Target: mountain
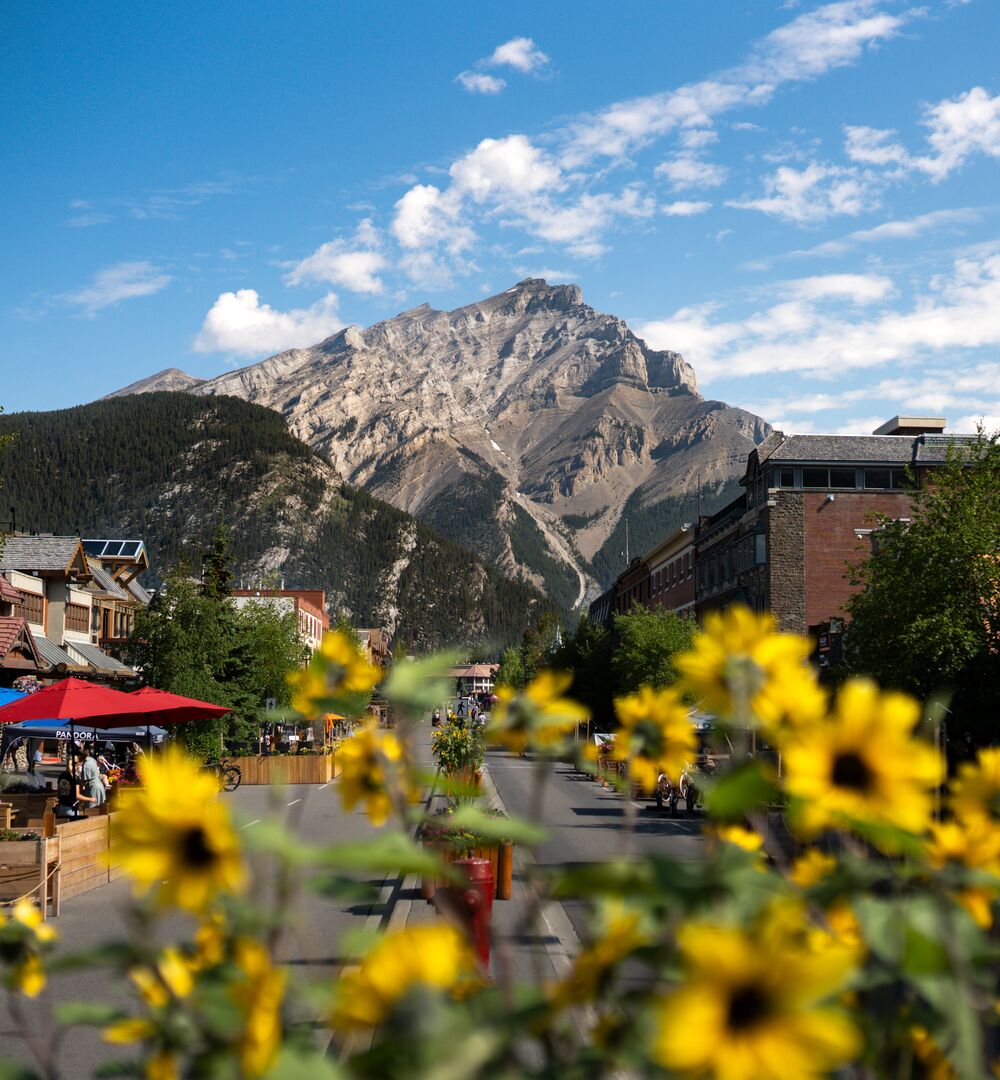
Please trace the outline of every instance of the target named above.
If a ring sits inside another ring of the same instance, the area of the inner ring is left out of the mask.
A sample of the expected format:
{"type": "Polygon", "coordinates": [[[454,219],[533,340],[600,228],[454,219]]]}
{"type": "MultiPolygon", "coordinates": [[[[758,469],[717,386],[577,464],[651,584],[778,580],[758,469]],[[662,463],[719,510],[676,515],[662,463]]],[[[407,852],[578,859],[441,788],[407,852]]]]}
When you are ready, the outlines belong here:
{"type": "MultiPolygon", "coordinates": [[[[693,370],[677,352],[652,350],[619,319],[585,305],[579,287],[526,279],[503,293],[446,313],[424,305],[363,330],[352,325],[314,347],[288,351],[191,387],[196,395],[235,395],[282,412],[294,434],[325,454],[345,479],[411,513],[504,570],[518,572],[567,607],[593,595],[621,569],[626,514],[635,552],[696,513],[699,500],[707,511],[729,494],[750,450],[770,429],[755,415],[700,397],[693,370]]],[[[147,389],[161,386],[154,376],[147,389]]]]}
{"type": "Polygon", "coordinates": [[[143,538],[148,545],[155,580],[182,560],[197,574],[217,522],[230,526],[235,576],[247,585],[284,580],[287,587],[325,588],[332,615],[344,610],[358,626],[386,626],[398,639],[420,648],[488,641],[500,646],[515,640],[551,604],[528,585],[511,580],[404,512],[344,483],[326,459],[290,434],[284,419],[275,412],[236,398],[161,392],[113,398],[66,410],[0,416],[0,434],[17,433],[14,441],[0,456],[4,506],[15,506],[19,530],[143,538]]]}
{"type": "Polygon", "coordinates": [[[168,391],[172,392],[191,391],[206,381],[192,376],[175,367],[163,370],[151,376],[139,380],[107,396],[109,398],[154,392],[168,391]]]}

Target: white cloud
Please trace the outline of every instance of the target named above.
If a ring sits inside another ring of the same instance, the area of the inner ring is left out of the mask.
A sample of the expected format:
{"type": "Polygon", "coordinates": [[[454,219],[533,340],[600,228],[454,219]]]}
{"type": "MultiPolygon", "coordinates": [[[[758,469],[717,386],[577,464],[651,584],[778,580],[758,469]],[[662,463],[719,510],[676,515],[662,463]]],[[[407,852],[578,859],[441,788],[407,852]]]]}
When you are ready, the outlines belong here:
{"type": "Polygon", "coordinates": [[[744,63],[705,80],[662,93],[616,103],[569,126],[565,133],[564,166],[579,166],[597,157],[622,158],[672,130],[709,126],[714,118],[734,108],[766,104],[783,84],[817,78],[833,68],[856,62],[866,49],[893,38],[916,13],[916,9],[895,15],[879,10],[874,0],[841,0],[800,15],[760,40],[744,63]]]}
{"type": "Polygon", "coordinates": [[[311,345],[328,337],[344,326],[337,314],[337,296],[331,292],[309,308],[283,312],[261,303],[257,291],[250,289],[221,293],[205,317],[202,326],[193,342],[193,350],[200,352],[223,352],[249,357],[275,353],[286,349],[311,345]]]}
{"type": "Polygon", "coordinates": [[[471,229],[460,220],[461,201],[449,194],[444,194],[437,186],[420,184],[413,187],[397,201],[391,231],[401,245],[408,250],[442,246],[454,253],[464,250],[473,242],[474,235],[471,229]]]}
{"type": "Polygon", "coordinates": [[[707,201],[684,201],[682,200],[663,205],[661,208],[661,212],[668,216],[680,216],[685,217],[697,215],[705,212],[712,207],[712,203],[707,201]]]}
{"type": "Polygon", "coordinates": [[[656,175],[665,177],[674,190],[697,188],[711,188],[720,186],[726,179],[727,169],[720,165],[704,161],[689,154],[680,154],[659,164],[654,171],[656,175]]]}
{"type": "Polygon", "coordinates": [[[549,58],[542,50],[538,48],[530,37],[516,37],[498,46],[487,60],[487,64],[495,66],[509,66],[525,74],[535,73],[548,64],[549,58]]]}
{"type": "Polygon", "coordinates": [[[866,127],[845,127],[845,151],[853,161],[878,166],[894,165],[902,169],[923,171],[936,183],[942,180],[976,154],[1000,159],[1000,95],[992,96],[983,87],[975,87],[951,99],[946,99],[924,108],[923,124],[930,130],[927,138],[929,153],[915,156],[893,139],[896,131],[866,127]]]}
{"type": "Polygon", "coordinates": [[[801,170],[786,166],[781,167],[773,174],[764,178],[764,195],[754,199],[746,197],[726,203],[730,206],[742,209],[751,209],[798,224],[817,224],[837,215],[855,215],[878,206],[877,185],[871,178],[855,169],[813,162],[801,170]]]}
{"type": "MultiPolygon", "coordinates": [[[[654,347],[678,349],[694,364],[703,383],[724,375],[736,377],[778,372],[803,371],[821,377],[835,377],[849,370],[948,358],[949,366],[957,366],[957,351],[1000,347],[1000,253],[956,260],[949,276],[932,278],[907,310],[884,311],[872,318],[851,320],[840,306],[828,309],[822,300],[808,301],[800,299],[778,304],[739,320],[716,319],[717,309],[709,306],[683,308],[669,318],[647,323],[638,330],[654,347]]],[[[997,363],[988,361],[989,376],[995,387],[997,363]]],[[[946,372],[941,375],[945,386],[951,389],[954,378],[946,372]]]]}
{"type": "Polygon", "coordinates": [[[465,89],[472,93],[479,93],[487,95],[498,94],[508,85],[504,79],[484,73],[471,71],[463,71],[456,77],[456,81],[460,83],[465,89]]]}
{"type": "Polygon", "coordinates": [[[387,266],[387,261],[378,249],[380,238],[370,219],[363,219],[352,240],[339,239],[325,243],[309,256],[295,265],[285,277],[286,284],[297,285],[307,282],[323,282],[343,286],[359,293],[378,294],[383,291],[383,283],[378,274],[387,266]]]}
{"type": "Polygon", "coordinates": [[[107,213],[99,211],[88,211],[83,213],[75,215],[66,222],[68,226],[76,228],[86,228],[105,224],[113,220],[111,215],[107,213]]]}
{"type": "Polygon", "coordinates": [[[959,433],[975,433],[981,425],[987,435],[1000,433],[1000,401],[993,401],[992,406],[992,411],[973,413],[958,419],[950,428],[959,433]]]}
{"type": "Polygon", "coordinates": [[[481,141],[475,149],[454,163],[448,170],[458,193],[469,193],[477,203],[489,198],[496,199],[509,195],[520,196],[529,195],[561,185],[560,169],[524,135],[516,134],[499,139],[488,138],[481,141]]]}
{"type": "Polygon", "coordinates": [[[170,275],[164,273],[148,260],[124,261],[99,271],[93,278],[90,284],[78,290],[63,295],[62,299],[72,304],[80,306],[88,317],[95,315],[101,309],[118,304],[124,300],[155,294],[165,288],[172,279],[170,275]]]}
{"type": "Polygon", "coordinates": [[[894,291],[893,282],[885,276],[870,274],[830,274],[799,279],[788,283],[793,296],[809,301],[824,299],[847,299],[859,304],[868,303],[881,300],[894,291]]]}
{"type": "Polygon", "coordinates": [[[694,151],[699,150],[718,141],[718,134],[713,128],[693,128],[681,132],[678,138],[680,145],[685,149],[694,151]]]}

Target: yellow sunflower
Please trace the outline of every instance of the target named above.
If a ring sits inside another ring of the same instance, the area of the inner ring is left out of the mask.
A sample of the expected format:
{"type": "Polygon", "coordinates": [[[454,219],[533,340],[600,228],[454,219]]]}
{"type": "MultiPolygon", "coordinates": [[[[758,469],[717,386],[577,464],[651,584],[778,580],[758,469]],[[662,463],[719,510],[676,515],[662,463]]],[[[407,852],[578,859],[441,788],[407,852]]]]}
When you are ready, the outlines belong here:
{"type": "Polygon", "coordinates": [[[963,763],[958,767],[957,775],[951,784],[951,807],[956,816],[963,819],[995,820],[1000,809],[1000,748],[985,748],[978,751],[976,761],[963,763]]]}
{"type": "Polygon", "coordinates": [[[500,687],[497,692],[498,700],[492,714],[491,724],[486,733],[488,739],[521,754],[527,747],[541,753],[557,753],[588,717],[588,709],[563,695],[573,681],[570,673],[545,670],[539,673],[519,695],[508,687],[500,687]]]}
{"type": "Polygon", "coordinates": [[[0,910],[0,959],[8,968],[5,981],[12,989],[32,998],[36,997],[46,986],[46,973],[41,958],[44,946],[55,940],[58,933],[43,920],[41,912],[37,906],[23,897],[14,904],[9,920],[0,910]]]}
{"type": "Polygon", "coordinates": [[[392,732],[380,730],[373,720],[342,743],[338,751],[338,757],[342,770],[339,787],[342,802],[346,810],[351,810],[362,801],[372,824],[379,827],[386,823],[393,808],[390,771],[400,763],[403,755],[401,743],[392,732]]]}
{"type": "Polygon", "coordinates": [[[763,846],[763,837],[757,832],[737,824],[718,826],[705,830],[709,836],[721,841],[735,845],[749,852],[760,852],[763,846]]]}
{"type": "Polygon", "coordinates": [[[933,822],[930,827],[930,836],[926,843],[928,861],[933,868],[940,869],[948,865],[959,865],[988,873],[997,878],[997,889],[980,883],[961,890],[953,896],[982,929],[989,929],[993,923],[992,907],[1000,892],[1000,829],[989,819],[973,815],[968,818],[943,822],[933,822]]]}
{"type": "Polygon", "coordinates": [[[929,821],[933,790],[940,782],[944,773],[942,758],[932,745],[914,736],[913,731],[921,715],[915,700],[899,693],[881,693],[870,680],[854,679],[844,684],[837,697],[834,711],[827,720],[803,730],[787,742],[784,752],[785,785],[789,794],[800,801],[793,816],[798,827],[808,833],[826,825],[865,822],[892,826],[914,833],[923,833],[929,821]]]}
{"type": "Polygon", "coordinates": [[[350,636],[338,630],[326,633],[320,646],[307,667],[289,675],[288,680],[293,692],[292,707],[303,716],[316,716],[355,696],[367,694],[380,680],[382,673],[379,668],[371,664],[350,636]]]}
{"type": "Polygon", "coordinates": [[[286,971],[273,966],[267,949],[260,943],[251,939],[240,939],[236,944],[233,958],[241,976],[232,988],[232,995],[243,1015],[243,1028],[238,1041],[239,1056],[243,1077],[257,1077],[263,1075],[274,1060],[282,1040],[282,1024],[281,1011],[287,977],[286,971]]]}
{"type": "Polygon", "coordinates": [[[173,746],[160,755],[147,758],[140,771],[144,787],[130,803],[128,811],[113,816],[111,826],[111,860],[132,877],[138,892],[154,891],[161,904],[194,912],[202,911],[218,894],[236,892],[244,885],[245,875],[236,834],[226,807],[220,802],[217,779],[173,746]]]}
{"type": "Polygon", "coordinates": [[[681,957],[687,978],[681,988],[662,1001],[653,1057],[667,1069],[691,1077],[715,1077],[721,1080],[761,1080],[766,1077],[780,1077],[784,1080],[814,1080],[853,1060],[862,1048],[858,1029],[844,1014],[826,1002],[843,989],[854,968],[855,951],[834,945],[819,952],[785,934],[749,934],[745,930],[694,924],[683,928],[679,936],[681,957]]]}
{"type": "Polygon", "coordinates": [[[775,618],[769,614],[757,614],[738,604],[720,613],[713,612],[706,615],[703,630],[695,633],[692,650],[677,657],[675,665],[682,676],[683,684],[699,698],[706,710],[730,722],[750,726],[759,724],[775,733],[784,722],[799,726],[822,716],[825,706],[825,695],[806,662],[811,650],[809,639],[788,633],[778,633],[775,618]]]}
{"type": "Polygon", "coordinates": [[[456,992],[473,982],[476,970],[476,960],[465,937],[453,925],[433,924],[410,928],[384,936],[362,960],[359,966],[344,973],[337,984],[337,1001],[332,1019],[333,1026],[340,1030],[358,1030],[377,1026],[386,1018],[394,1003],[418,986],[441,992],[456,992]]]}
{"type": "Polygon", "coordinates": [[[129,975],[144,1002],[152,1008],[164,1008],[172,998],[185,998],[191,994],[194,988],[193,966],[190,960],[184,956],[174,947],[166,947],[152,966],[139,966],[129,970],[129,975]]]}
{"type": "Polygon", "coordinates": [[[789,876],[790,880],[802,889],[808,889],[822,881],[836,868],[837,862],[834,857],[821,851],[817,848],[810,848],[793,862],[789,876]]]}
{"type": "Polygon", "coordinates": [[[621,727],[615,737],[614,758],[629,761],[630,776],[644,792],[651,793],[655,790],[659,774],[666,773],[674,782],[678,781],[686,763],[691,759],[696,746],[696,738],[689,717],[689,710],[674,689],[657,690],[644,685],[638,693],[615,699],[614,705],[621,727]]]}

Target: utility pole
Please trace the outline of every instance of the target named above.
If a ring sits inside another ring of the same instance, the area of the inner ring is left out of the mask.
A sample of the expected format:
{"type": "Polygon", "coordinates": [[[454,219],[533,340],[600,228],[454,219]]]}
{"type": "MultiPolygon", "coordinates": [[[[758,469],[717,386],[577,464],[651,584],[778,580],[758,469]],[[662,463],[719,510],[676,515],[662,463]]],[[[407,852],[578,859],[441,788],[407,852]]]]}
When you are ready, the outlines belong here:
{"type": "Polygon", "coordinates": [[[626,566],[629,566],[629,524],[627,516],[625,519],[625,558],[626,566]]]}

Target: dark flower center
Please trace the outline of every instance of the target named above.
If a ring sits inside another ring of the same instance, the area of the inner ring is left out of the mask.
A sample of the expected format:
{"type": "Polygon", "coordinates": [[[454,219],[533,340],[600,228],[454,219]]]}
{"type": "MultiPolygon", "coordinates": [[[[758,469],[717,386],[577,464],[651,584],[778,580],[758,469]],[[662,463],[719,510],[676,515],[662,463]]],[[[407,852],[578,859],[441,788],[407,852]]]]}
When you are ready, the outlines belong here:
{"type": "Polygon", "coordinates": [[[832,772],[832,781],[835,786],[854,790],[860,792],[866,792],[871,788],[873,780],[873,774],[867,763],[857,753],[851,752],[838,754],[834,760],[832,772]]]}
{"type": "Polygon", "coordinates": [[[188,830],[184,835],[181,841],[181,849],[184,861],[189,866],[196,869],[204,869],[215,861],[216,856],[214,851],[209,845],[205,830],[200,826],[195,826],[188,830]]]}
{"type": "Polygon", "coordinates": [[[768,999],[760,989],[754,986],[745,986],[736,990],[730,998],[727,1019],[727,1025],[730,1030],[740,1032],[754,1026],[766,1017],[768,1013],[768,999]]]}

